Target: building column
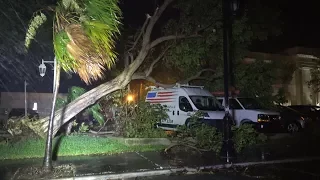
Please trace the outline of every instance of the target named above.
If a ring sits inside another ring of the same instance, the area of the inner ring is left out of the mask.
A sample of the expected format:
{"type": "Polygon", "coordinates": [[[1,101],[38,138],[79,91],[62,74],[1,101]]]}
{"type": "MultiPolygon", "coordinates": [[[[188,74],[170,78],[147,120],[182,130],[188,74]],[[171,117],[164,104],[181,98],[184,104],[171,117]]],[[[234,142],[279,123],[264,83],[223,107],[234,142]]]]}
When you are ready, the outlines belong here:
{"type": "Polygon", "coordinates": [[[303,90],[302,69],[298,68],[297,69],[294,74],[295,78],[295,83],[296,87],[295,87],[296,89],[295,102],[294,104],[298,105],[303,104],[303,90]]]}

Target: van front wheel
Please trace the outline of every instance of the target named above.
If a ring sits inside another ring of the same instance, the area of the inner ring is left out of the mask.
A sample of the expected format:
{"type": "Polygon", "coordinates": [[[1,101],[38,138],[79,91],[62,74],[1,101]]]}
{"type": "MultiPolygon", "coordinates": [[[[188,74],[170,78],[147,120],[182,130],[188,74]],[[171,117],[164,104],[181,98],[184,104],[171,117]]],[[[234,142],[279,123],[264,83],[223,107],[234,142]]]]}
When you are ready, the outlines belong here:
{"type": "Polygon", "coordinates": [[[187,119],[185,122],[185,126],[188,128],[190,128],[190,119],[187,119]]]}
{"type": "Polygon", "coordinates": [[[197,125],[202,124],[202,122],[196,122],[192,123],[191,119],[187,119],[185,123],[186,127],[189,128],[195,127],[197,125]]]}
{"type": "Polygon", "coordinates": [[[251,121],[243,121],[242,120],[241,125],[252,125],[255,124],[251,121]]]}

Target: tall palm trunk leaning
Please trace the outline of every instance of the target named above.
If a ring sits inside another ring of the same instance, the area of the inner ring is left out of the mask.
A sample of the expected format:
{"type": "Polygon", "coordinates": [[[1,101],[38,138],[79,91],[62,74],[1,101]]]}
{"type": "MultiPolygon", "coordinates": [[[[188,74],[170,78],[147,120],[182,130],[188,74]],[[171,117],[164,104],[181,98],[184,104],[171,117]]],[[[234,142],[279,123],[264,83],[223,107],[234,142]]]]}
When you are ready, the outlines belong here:
{"type": "Polygon", "coordinates": [[[117,0],[60,0],[56,6],[46,8],[35,13],[31,20],[26,34],[25,43],[26,48],[29,48],[32,40],[35,36],[40,26],[48,20],[46,14],[53,13],[53,38],[54,52],[57,62],[56,70],[57,76],[55,84],[50,120],[45,123],[48,130],[45,155],[43,167],[47,170],[51,171],[52,167],[51,157],[52,155],[52,138],[56,132],[54,128],[54,119],[57,118],[55,111],[55,103],[59,87],[60,67],[67,73],[77,73],[86,84],[90,83],[104,77],[104,71],[111,68],[114,64],[116,59],[116,54],[114,50],[115,43],[115,39],[119,33],[119,29],[121,13],[117,0]]]}

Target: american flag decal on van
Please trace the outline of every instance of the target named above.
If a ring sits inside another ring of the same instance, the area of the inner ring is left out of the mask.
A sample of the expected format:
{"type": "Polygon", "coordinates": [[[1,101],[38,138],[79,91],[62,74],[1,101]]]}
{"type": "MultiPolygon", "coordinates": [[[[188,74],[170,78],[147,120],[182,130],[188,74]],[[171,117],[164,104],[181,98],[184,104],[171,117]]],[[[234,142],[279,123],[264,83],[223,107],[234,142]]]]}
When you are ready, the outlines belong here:
{"type": "Polygon", "coordinates": [[[175,92],[169,91],[167,92],[148,92],[146,99],[146,102],[153,103],[164,103],[173,102],[174,100],[174,96],[176,95],[175,92]]]}

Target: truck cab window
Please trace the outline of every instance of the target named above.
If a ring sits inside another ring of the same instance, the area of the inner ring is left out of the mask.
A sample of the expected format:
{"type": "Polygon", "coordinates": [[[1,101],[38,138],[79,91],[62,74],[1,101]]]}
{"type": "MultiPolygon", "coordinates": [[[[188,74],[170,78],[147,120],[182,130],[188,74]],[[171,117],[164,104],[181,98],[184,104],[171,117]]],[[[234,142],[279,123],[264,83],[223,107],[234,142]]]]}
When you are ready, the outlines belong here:
{"type": "Polygon", "coordinates": [[[243,109],[239,103],[234,99],[229,99],[229,105],[231,109],[235,109],[238,110],[243,109]]]}
{"type": "Polygon", "coordinates": [[[193,109],[190,103],[186,97],[180,96],[179,99],[179,109],[186,112],[191,111],[193,111],[193,109]]]}

